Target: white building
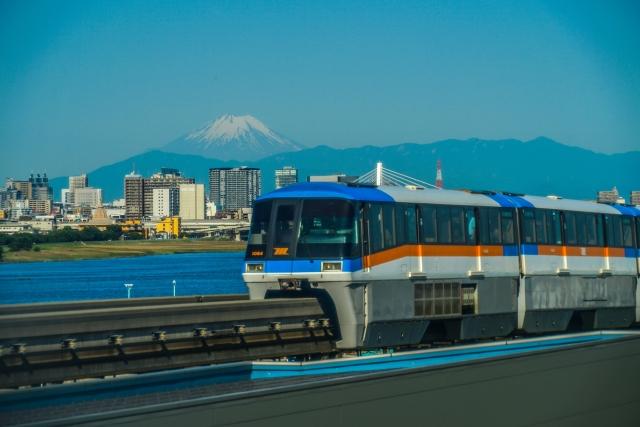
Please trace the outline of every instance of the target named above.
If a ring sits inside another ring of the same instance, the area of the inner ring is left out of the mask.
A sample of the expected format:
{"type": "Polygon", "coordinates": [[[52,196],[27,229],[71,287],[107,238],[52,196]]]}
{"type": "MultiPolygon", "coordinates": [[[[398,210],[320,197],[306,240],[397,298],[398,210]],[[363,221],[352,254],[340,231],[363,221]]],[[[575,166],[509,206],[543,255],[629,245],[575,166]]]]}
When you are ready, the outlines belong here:
{"type": "Polygon", "coordinates": [[[184,220],[203,220],[205,217],[205,211],[204,184],[179,184],[179,216],[184,220]]]}
{"type": "Polygon", "coordinates": [[[73,204],[77,207],[85,207],[96,208],[102,206],[102,190],[98,188],[88,187],[82,188],[76,188],[72,190],[73,196],[73,204]]]}
{"type": "Polygon", "coordinates": [[[179,211],[179,190],[176,186],[172,188],[159,188],[153,189],[152,200],[152,217],[159,218],[178,215],[179,211]]]}

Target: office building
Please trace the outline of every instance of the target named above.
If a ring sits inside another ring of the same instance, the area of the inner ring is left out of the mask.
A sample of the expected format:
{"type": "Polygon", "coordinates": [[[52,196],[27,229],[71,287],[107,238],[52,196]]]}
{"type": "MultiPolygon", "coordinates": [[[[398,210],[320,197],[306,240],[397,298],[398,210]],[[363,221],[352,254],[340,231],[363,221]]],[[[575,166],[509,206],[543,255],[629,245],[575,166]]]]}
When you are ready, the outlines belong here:
{"type": "Polygon", "coordinates": [[[240,167],[238,168],[211,168],[209,171],[210,199],[216,206],[219,211],[233,211],[238,209],[251,207],[256,198],[261,194],[261,170],[256,168],[240,167]]]}
{"type": "Polygon", "coordinates": [[[81,207],[96,208],[102,206],[102,190],[98,188],[88,187],[79,187],[69,191],[73,194],[73,205],[76,207],[81,207]]]}
{"type": "Polygon", "coordinates": [[[298,181],[298,170],[295,168],[290,166],[286,166],[281,169],[275,169],[275,190],[285,187],[289,185],[296,184],[298,181]]]}
{"type": "Polygon", "coordinates": [[[182,220],[203,220],[205,217],[205,209],[204,184],[179,184],[179,215],[182,220]]]}
{"type": "Polygon", "coordinates": [[[169,188],[156,188],[152,190],[152,209],[151,216],[155,218],[162,218],[177,215],[179,210],[179,193],[178,188],[174,187],[169,188]]]}
{"type": "Polygon", "coordinates": [[[630,195],[630,204],[633,205],[640,206],[640,191],[632,191],[630,195]]]}
{"type": "Polygon", "coordinates": [[[43,175],[38,174],[34,177],[32,173],[29,179],[31,186],[31,197],[27,197],[28,199],[39,200],[46,200],[53,201],[53,192],[52,188],[49,184],[48,178],[45,172],[43,175]]]}
{"type": "Polygon", "coordinates": [[[142,176],[133,172],[125,176],[124,182],[125,204],[125,214],[126,218],[131,219],[142,218],[144,215],[144,180],[142,176]]]}
{"type": "Polygon", "coordinates": [[[27,200],[29,208],[33,215],[50,215],[52,206],[52,200],[32,199],[27,200]]]}
{"type": "Polygon", "coordinates": [[[89,186],[87,174],[82,174],[82,175],[74,176],[70,176],[69,179],[69,190],[73,191],[73,190],[81,188],[85,188],[89,186]]]}
{"type": "Polygon", "coordinates": [[[21,180],[7,179],[6,184],[6,190],[12,190],[16,191],[16,198],[13,200],[23,200],[32,198],[32,186],[30,180],[21,180]]]}

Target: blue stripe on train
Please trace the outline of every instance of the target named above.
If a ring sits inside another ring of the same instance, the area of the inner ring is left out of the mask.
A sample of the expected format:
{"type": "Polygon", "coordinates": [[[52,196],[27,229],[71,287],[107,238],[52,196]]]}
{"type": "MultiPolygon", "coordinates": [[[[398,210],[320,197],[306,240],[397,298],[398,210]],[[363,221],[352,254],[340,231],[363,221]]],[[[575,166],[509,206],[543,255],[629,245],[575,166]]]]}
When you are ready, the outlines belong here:
{"type": "Polygon", "coordinates": [[[610,205],[624,215],[634,216],[640,216],[640,209],[634,208],[636,207],[618,205],[614,204],[615,205],[610,205]]]}
{"type": "Polygon", "coordinates": [[[524,255],[538,255],[538,245],[536,244],[522,244],[521,246],[523,256],[524,255]]]}
{"type": "Polygon", "coordinates": [[[502,207],[521,208],[532,208],[534,207],[531,203],[524,199],[518,196],[509,196],[501,194],[493,194],[487,196],[496,202],[502,207]]]}
{"type": "Polygon", "coordinates": [[[640,258],[640,250],[636,251],[636,249],[634,248],[625,248],[625,258],[636,258],[636,256],[639,256],[640,258]],[[637,255],[636,253],[637,251],[637,255]]]}
{"type": "Polygon", "coordinates": [[[517,246],[515,245],[504,245],[503,248],[503,256],[517,256],[518,254],[517,246]]]}
{"type": "MultiPolygon", "coordinates": [[[[297,259],[295,260],[269,260],[265,261],[265,273],[321,273],[321,261],[341,261],[339,260],[303,260],[297,259]]],[[[353,272],[362,269],[362,258],[357,258],[355,259],[347,259],[341,260],[343,264],[342,272],[353,272]]]]}

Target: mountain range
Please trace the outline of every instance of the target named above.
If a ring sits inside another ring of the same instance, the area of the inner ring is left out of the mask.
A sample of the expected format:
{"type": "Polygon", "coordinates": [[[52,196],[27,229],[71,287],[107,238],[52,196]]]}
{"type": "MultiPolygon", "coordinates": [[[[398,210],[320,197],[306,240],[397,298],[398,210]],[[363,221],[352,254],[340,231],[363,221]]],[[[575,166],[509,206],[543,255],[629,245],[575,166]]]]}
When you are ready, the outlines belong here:
{"type": "MultiPolygon", "coordinates": [[[[208,183],[208,169],[214,167],[250,166],[262,169],[263,194],[274,189],[274,170],[289,165],[299,168],[299,178],[304,181],[308,175],[343,173],[350,175],[360,175],[374,168],[376,161],[383,161],[385,167],[428,182],[434,182],[436,162],[439,158],[443,165],[445,188],[499,190],[538,195],[557,195],[568,198],[593,199],[597,190],[610,189],[615,185],[625,198],[631,190],[640,190],[640,151],[615,154],[604,154],[562,144],[547,138],[541,137],[529,141],[509,140],[452,139],[423,144],[409,143],[380,147],[374,146],[340,149],[323,146],[302,149],[296,145],[295,151],[280,152],[255,160],[231,160],[231,156],[210,155],[216,158],[201,155],[172,153],[165,150],[152,150],[95,170],[88,174],[91,186],[102,188],[105,202],[123,197],[123,177],[135,166],[136,172],[148,176],[163,167],[179,168],[185,176],[194,177],[198,183],[208,183]]],[[[61,188],[67,187],[67,177],[51,179],[57,200],[61,188]]]]}

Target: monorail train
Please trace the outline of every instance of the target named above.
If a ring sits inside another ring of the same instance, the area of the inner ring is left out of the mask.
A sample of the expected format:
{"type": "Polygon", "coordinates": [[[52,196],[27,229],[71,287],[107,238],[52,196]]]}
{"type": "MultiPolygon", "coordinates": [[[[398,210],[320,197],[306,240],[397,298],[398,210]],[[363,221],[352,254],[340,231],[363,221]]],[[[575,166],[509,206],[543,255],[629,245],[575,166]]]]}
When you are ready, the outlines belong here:
{"type": "Polygon", "coordinates": [[[507,193],[457,191],[394,186],[357,186],[334,183],[302,183],[280,189],[257,199],[254,208],[243,276],[252,299],[316,295],[331,317],[338,336],[337,347],[343,349],[409,346],[440,339],[473,339],[504,336],[520,331],[534,333],[573,330],[627,327],[640,319],[639,271],[640,267],[640,209],[621,205],[610,205],[551,197],[524,196],[507,193]]]}

